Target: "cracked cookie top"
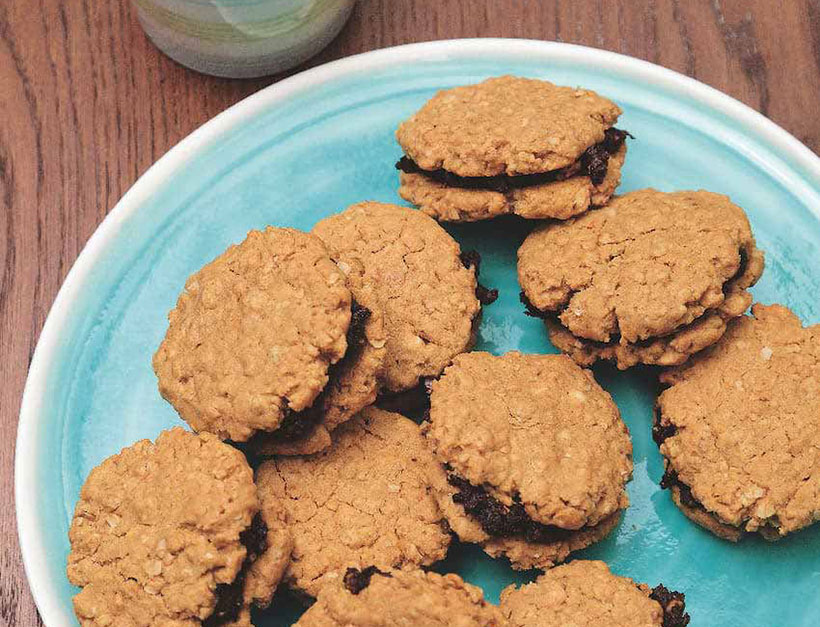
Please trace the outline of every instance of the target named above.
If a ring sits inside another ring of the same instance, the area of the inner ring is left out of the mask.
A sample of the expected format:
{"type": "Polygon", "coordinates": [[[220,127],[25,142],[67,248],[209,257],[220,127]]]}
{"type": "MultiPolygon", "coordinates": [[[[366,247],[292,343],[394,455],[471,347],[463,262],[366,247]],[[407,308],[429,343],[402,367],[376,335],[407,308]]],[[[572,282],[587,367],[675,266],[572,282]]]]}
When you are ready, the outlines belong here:
{"type": "Polygon", "coordinates": [[[261,503],[273,498],[284,505],[294,541],[293,558],[285,578],[289,585],[314,597],[324,585],[340,581],[347,568],[363,568],[373,565],[382,570],[427,565],[445,557],[451,538],[442,523],[443,516],[431,491],[431,484],[442,471],[427,447],[417,425],[403,416],[370,407],[337,429],[333,447],[316,455],[304,457],[276,458],[263,464],[256,473],[261,503]]]}
{"type": "Polygon", "coordinates": [[[459,257],[459,244],[432,219],[417,210],[376,202],[364,202],[323,220],[312,231],[323,240],[351,283],[369,285],[383,305],[386,336],[384,386],[393,391],[406,390],[416,385],[420,377],[438,375],[454,355],[469,349],[473,342],[473,325],[481,309],[476,294],[477,283],[474,269],[465,267],[459,257]]]}
{"type": "Polygon", "coordinates": [[[364,587],[349,587],[338,581],[322,590],[317,601],[295,625],[302,627],[401,627],[409,625],[418,625],[426,627],[501,627],[505,623],[498,609],[484,600],[481,589],[466,583],[455,574],[442,575],[415,570],[403,571],[373,572],[364,587]]]}
{"type": "Polygon", "coordinates": [[[820,325],[804,328],[793,313],[781,305],[756,305],[752,309],[752,316],[743,316],[730,322],[728,331],[717,344],[692,358],[686,365],[662,373],[661,381],[670,386],[658,398],[659,423],[656,429],[661,451],[677,478],[691,489],[692,496],[723,523],[776,538],[806,526],[820,518],[820,325]]]}
{"type": "Polygon", "coordinates": [[[676,599],[660,599],[669,606],[669,611],[650,595],[661,597],[644,584],[637,584],[631,579],[614,575],[604,562],[579,560],[550,570],[534,582],[520,587],[510,586],[502,592],[500,602],[501,611],[509,622],[509,627],[563,627],[569,625],[576,627],[683,627],[688,624],[688,615],[684,614],[682,596],[676,593],[676,599]]]}
{"type": "Polygon", "coordinates": [[[346,336],[351,314],[351,294],[345,284],[345,278],[317,237],[292,229],[268,227],[265,231],[251,231],[243,242],[230,248],[187,280],[185,287],[169,317],[168,331],[153,360],[161,394],[193,428],[237,441],[247,441],[255,431],[274,431],[288,414],[308,408],[327,383],[329,366],[342,358],[347,348],[346,336]]]}
{"type": "Polygon", "coordinates": [[[504,505],[521,504],[532,521],[568,529],[576,529],[602,521],[626,506],[625,485],[632,473],[631,444],[627,429],[612,398],[597,384],[589,371],[582,369],[564,355],[526,355],[514,352],[501,356],[473,352],[457,356],[440,379],[432,384],[430,418],[425,431],[438,459],[456,474],[476,486],[480,486],[504,505]]]}
{"type": "Polygon", "coordinates": [[[218,585],[233,583],[247,555],[240,536],[249,526],[259,507],[251,469],[240,452],[209,434],[196,435],[178,427],[162,433],[154,443],[144,439],[105,460],[91,472],[82,489],[69,532],[71,548],[67,570],[69,581],[83,589],[74,599],[75,611],[82,626],[122,625],[198,625],[214,611],[218,585]]]}
{"type": "Polygon", "coordinates": [[[481,83],[440,91],[417,112],[399,126],[396,136],[405,153],[421,168],[427,170],[444,169],[460,176],[491,176],[499,174],[515,175],[541,173],[565,167],[577,161],[587,148],[602,141],[606,130],[614,124],[621,112],[617,105],[589,90],[555,85],[547,81],[508,76],[487,79],[481,83]]]}
{"type": "Polygon", "coordinates": [[[562,223],[545,224],[528,235],[518,252],[518,278],[526,297],[538,311],[558,313],[561,323],[577,337],[602,342],[618,341],[631,343],[667,334],[696,320],[708,311],[725,309],[728,317],[739,315],[750,301],[744,290],[754,284],[763,272],[763,255],[756,247],[748,220],[743,210],[721,195],[703,191],[661,192],[649,188],[619,196],[601,209],[562,223]]]}

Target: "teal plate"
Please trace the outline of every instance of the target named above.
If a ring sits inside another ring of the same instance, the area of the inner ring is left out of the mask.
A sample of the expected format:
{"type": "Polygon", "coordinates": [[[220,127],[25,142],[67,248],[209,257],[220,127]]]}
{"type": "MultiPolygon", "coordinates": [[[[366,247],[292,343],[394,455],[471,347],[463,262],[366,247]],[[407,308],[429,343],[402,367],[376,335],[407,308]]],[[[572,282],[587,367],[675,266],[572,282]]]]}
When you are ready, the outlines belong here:
{"type": "MultiPolygon", "coordinates": [[[[512,40],[465,40],[414,45],[374,52],[322,66],[268,88],[214,119],[167,154],[129,191],[91,239],[67,279],[51,311],[34,356],[21,411],[15,478],[20,539],[31,588],[47,627],[75,625],[70,598],[78,591],[66,581],[67,529],[82,482],[92,467],[140,438],[154,438],[163,429],[182,423],[158,394],[150,360],[166,329],[166,318],[187,276],[251,230],[270,224],[308,229],[319,219],[363,199],[398,202],[394,128],[437,90],[509,72],[594,89],[616,101],[625,109],[619,125],[632,133],[621,191],[651,186],[665,190],[703,188],[727,194],[748,211],[760,247],[767,255],[767,270],[753,292],[757,301],[784,303],[810,324],[820,321],[820,160],[788,134],[749,108],[695,81],[653,65],[611,53],[560,44],[512,40]]],[[[606,559],[614,571],[652,585],[662,582],[685,593],[693,625],[820,625],[820,524],[772,545],[752,536],[735,545],[716,538],[688,521],[658,486],[663,464],[650,436],[656,372],[647,368],[620,373],[609,367],[597,367],[595,377],[613,394],[634,439],[635,475],[628,488],[631,504],[615,533],[577,557],[606,559]]],[[[477,348],[499,354],[514,349],[534,353],[553,352],[540,322],[523,315],[516,278],[516,249],[532,224],[504,218],[498,221],[448,228],[465,248],[476,248],[484,258],[482,282],[500,289],[500,299],[485,311],[477,348]]],[[[531,578],[471,547],[455,546],[441,569],[455,571],[482,588],[494,603],[503,586],[531,578]]],[[[298,614],[286,600],[256,618],[261,626],[286,625],[298,614]]]]}

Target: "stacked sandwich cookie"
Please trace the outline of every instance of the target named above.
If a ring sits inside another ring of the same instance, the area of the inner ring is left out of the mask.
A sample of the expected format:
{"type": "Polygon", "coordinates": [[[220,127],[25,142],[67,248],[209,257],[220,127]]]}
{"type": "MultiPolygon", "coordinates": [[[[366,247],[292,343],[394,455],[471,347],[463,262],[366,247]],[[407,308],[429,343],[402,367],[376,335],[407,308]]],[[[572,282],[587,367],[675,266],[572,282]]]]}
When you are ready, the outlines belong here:
{"type": "MultiPolygon", "coordinates": [[[[231,248],[189,278],[174,310],[170,312],[168,332],[153,359],[161,393],[194,429],[238,442],[251,441],[250,448],[264,454],[309,454],[329,447],[333,430],[375,400],[381,385],[395,386],[394,363],[402,355],[410,354],[420,375],[441,372],[437,364],[468,348],[480,312],[475,271],[460,264],[458,244],[431,219],[420,225],[414,215],[395,218],[395,232],[402,234],[393,245],[375,238],[366,245],[381,252],[377,267],[345,264],[343,254],[332,255],[318,236],[294,230],[270,227],[263,231],[251,231],[244,242],[231,248]],[[391,291],[404,292],[403,304],[411,314],[430,304],[421,291],[411,291],[420,285],[440,293],[443,306],[423,324],[412,339],[433,349],[410,347],[407,328],[393,311],[391,291]],[[410,246],[419,261],[416,274],[406,279],[395,265],[403,262],[410,246]],[[365,274],[384,272],[380,280],[365,274]],[[404,220],[417,227],[404,229],[404,220]],[[433,258],[440,267],[429,267],[433,258]]],[[[391,216],[410,210],[384,205],[384,212],[391,216]]],[[[413,372],[402,370],[403,377],[414,377],[413,372]]],[[[384,234],[376,228],[374,237],[384,234]]]]}
{"type": "Polygon", "coordinates": [[[620,181],[620,172],[625,159],[627,133],[613,127],[622,111],[617,105],[591,91],[555,85],[547,81],[505,76],[439,92],[416,113],[398,127],[396,136],[405,154],[396,165],[401,172],[399,194],[427,214],[441,221],[470,222],[508,214],[540,219],[548,218],[565,219],[603,204],[610,198],[620,181]]]}
{"type": "Polygon", "coordinates": [[[727,320],[740,316],[752,302],[748,288],[754,285],[763,272],[763,254],[756,247],[746,214],[724,196],[700,190],[668,193],[647,189],[618,196],[603,208],[563,223],[546,223],[532,231],[518,251],[518,276],[528,314],[545,318],[552,343],[582,365],[590,365],[600,359],[613,360],[621,370],[639,363],[669,366],[683,363],[689,356],[716,342],[725,333],[727,320]]]}
{"type": "Polygon", "coordinates": [[[447,481],[436,493],[450,526],[462,541],[479,544],[489,555],[507,557],[515,569],[550,568],[576,551],[604,538],[616,525],[629,500],[624,487],[632,474],[632,447],[627,430],[611,397],[597,384],[590,373],[577,366],[567,356],[507,354],[502,357],[476,352],[457,356],[439,379],[432,384],[431,405],[425,432],[437,460],[447,474],[447,481]]]}

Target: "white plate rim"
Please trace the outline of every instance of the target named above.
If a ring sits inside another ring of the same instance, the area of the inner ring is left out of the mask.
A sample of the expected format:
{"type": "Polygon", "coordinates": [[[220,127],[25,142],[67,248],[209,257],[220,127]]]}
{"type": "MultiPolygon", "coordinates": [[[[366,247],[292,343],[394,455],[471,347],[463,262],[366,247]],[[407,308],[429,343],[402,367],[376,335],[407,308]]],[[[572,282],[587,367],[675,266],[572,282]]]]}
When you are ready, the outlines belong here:
{"type": "Polygon", "coordinates": [[[499,54],[600,64],[616,69],[625,77],[655,85],[671,93],[681,93],[707,107],[734,119],[744,130],[791,159],[815,180],[814,187],[820,187],[820,158],[794,136],[758,112],[728,95],[685,75],[649,62],[617,53],[566,43],[523,39],[478,38],[445,40],[409,44],[366,52],[315,67],[273,84],[233,105],[204,124],[173,147],[140,177],[107,215],[86,243],[63,282],[46,319],[31,362],[21,402],[15,451],[14,490],[18,535],[26,576],[40,616],[47,627],[67,627],[71,625],[61,611],[57,595],[47,573],[49,557],[35,530],[41,528],[41,520],[33,497],[39,456],[36,446],[43,419],[41,410],[47,375],[73,302],[77,299],[91,270],[102,257],[107,246],[138,207],[192,157],[222,134],[252,118],[259,112],[306,90],[341,77],[382,69],[400,62],[490,58],[499,54]]]}

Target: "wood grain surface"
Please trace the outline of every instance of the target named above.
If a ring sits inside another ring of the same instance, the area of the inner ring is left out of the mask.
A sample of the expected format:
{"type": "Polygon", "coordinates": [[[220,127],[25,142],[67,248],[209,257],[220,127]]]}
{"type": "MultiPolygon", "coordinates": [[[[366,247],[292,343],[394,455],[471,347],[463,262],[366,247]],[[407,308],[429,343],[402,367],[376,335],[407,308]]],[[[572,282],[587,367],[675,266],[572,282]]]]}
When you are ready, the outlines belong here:
{"type": "MultiPolygon", "coordinates": [[[[118,199],[150,165],[178,141],[220,111],[277,79],[234,81],[206,77],[184,69],[159,53],[145,37],[127,0],[1,0],[0,5],[0,352],[0,625],[39,625],[40,621],[25,580],[16,538],[13,502],[13,461],[18,407],[29,363],[43,321],[60,285],[86,240],[118,199]]],[[[307,66],[363,51],[410,42],[449,38],[499,36],[557,40],[608,49],[649,60],[693,76],[755,107],[791,132],[816,152],[820,151],[820,0],[361,0],[341,36],[307,66]]]]}

